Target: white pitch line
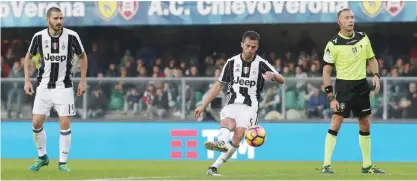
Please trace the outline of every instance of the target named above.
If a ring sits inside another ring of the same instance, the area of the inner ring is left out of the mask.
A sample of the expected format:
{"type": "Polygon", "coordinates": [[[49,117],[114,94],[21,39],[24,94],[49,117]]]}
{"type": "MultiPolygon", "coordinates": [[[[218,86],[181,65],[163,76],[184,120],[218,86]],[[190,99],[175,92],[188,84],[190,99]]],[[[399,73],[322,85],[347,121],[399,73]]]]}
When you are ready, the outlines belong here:
{"type": "MultiPolygon", "coordinates": [[[[206,175],[204,175],[198,176],[200,175],[187,176],[181,175],[183,176],[152,176],[136,177],[132,177],[112,178],[101,178],[97,179],[87,180],[85,181],[99,181],[120,180],[137,180],[156,179],[164,179],[185,178],[194,178],[203,176],[210,177],[206,175]]],[[[293,173],[289,174],[281,173],[283,174],[279,174],[259,175],[224,175],[219,177],[246,177],[244,178],[251,177],[266,177],[285,176],[329,176],[327,175],[319,174],[305,174],[301,173],[299,174],[295,174],[293,173]]],[[[333,175],[329,175],[330,176],[370,176],[368,177],[377,176],[391,176],[395,175],[400,176],[417,176],[417,174],[393,174],[377,175],[357,174],[335,174],[333,175]]],[[[388,181],[390,180],[386,180],[384,181],[388,181]]]]}

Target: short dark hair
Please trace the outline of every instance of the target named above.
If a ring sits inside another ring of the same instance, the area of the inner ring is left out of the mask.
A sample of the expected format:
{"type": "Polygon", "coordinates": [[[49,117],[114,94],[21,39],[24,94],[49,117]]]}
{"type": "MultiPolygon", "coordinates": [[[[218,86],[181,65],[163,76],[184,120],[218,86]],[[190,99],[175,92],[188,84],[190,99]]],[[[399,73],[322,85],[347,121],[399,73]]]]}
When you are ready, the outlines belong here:
{"type": "Polygon", "coordinates": [[[50,17],[53,11],[54,12],[62,12],[60,8],[56,7],[52,7],[48,9],[47,13],[47,17],[50,17]]]}
{"type": "Polygon", "coordinates": [[[242,42],[247,38],[251,40],[258,40],[259,42],[260,38],[260,35],[255,31],[247,31],[243,34],[242,38],[242,42]]]}
{"type": "Polygon", "coordinates": [[[352,11],[351,10],[350,8],[344,8],[340,10],[337,14],[337,18],[339,18],[342,12],[348,11],[352,11]]]}

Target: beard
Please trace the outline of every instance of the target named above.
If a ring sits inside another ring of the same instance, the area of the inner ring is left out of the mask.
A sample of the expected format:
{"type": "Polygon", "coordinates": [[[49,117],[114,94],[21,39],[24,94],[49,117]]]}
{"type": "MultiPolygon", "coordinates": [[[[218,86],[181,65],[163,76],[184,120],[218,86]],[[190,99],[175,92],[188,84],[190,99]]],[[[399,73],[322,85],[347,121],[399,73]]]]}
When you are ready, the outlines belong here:
{"type": "Polygon", "coordinates": [[[54,25],[50,23],[49,26],[53,28],[52,29],[56,31],[60,31],[62,28],[62,24],[58,24],[54,25]]]}

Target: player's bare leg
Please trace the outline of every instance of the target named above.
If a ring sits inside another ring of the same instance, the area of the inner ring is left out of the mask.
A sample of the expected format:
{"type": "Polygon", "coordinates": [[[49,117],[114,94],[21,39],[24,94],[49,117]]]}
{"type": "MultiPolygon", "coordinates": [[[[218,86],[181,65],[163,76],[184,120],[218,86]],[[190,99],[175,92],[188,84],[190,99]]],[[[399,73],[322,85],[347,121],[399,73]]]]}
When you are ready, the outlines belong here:
{"type": "Polygon", "coordinates": [[[228,118],[224,118],[226,119],[221,120],[220,125],[220,133],[216,141],[208,141],[204,143],[205,147],[209,150],[215,151],[226,152],[228,151],[227,143],[229,143],[230,139],[231,132],[234,131],[234,130],[236,126],[236,122],[234,119],[228,118]]]}
{"type": "Polygon", "coordinates": [[[371,159],[371,147],[370,126],[371,126],[370,119],[370,115],[362,117],[360,117],[358,121],[360,129],[359,132],[359,142],[362,153],[363,160],[362,169],[362,173],[372,173],[383,174],[386,172],[379,170],[376,166],[372,164],[371,159]]]}
{"type": "Polygon", "coordinates": [[[30,170],[33,171],[39,171],[43,166],[47,166],[49,164],[49,160],[47,155],[46,142],[46,133],[43,127],[43,124],[45,119],[45,115],[37,114],[33,114],[32,126],[33,128],[33,137],[35,144],[36,147],[38,151],[38,157],[32,165],[31,164],[30,170]]]}
{"type": "Polygon", "coordinates": [[[336,144],[336,141],[337,135],[340,129],[343,122],[344,118],[343,116],[337,114],[333,114],[331,124],[325,139],[325,148],[324,161],[323,166],[321,172],[324,174],[330,174],[334,173],[334,172],[331,166],[331,160],[334,148],[336,144]]]}
{"type": "Polygon", "coordinates": [[[73,117],[67,116],[60,116],[60,129],[59,148],[60,151],[59,156],[59,170],[62,171],[67,172],[71,171],[67,166],[67,160],[70,148],[71,142],[71,131],[70,127],[71,119],[73,117]]]}
{"type": "MultiPolygon", "coordinates": [[[[210,142],[206,142],[205,145],[209,150],[209,147],[215,147],[215,145],[221,144],[221,145],[226,147],[226,152],[223,152],[216,160],[214,164],[210,166],[207,172],[208,175],[215,176],[222,176],[217,172],[217,168],[219,167],[229,159],[234,153],[239,146],[239,144],[243,137],[246,129],[244,128],[236,128],[236,121],[233,119],[229,118],[225,118],[225,119],[221,121],[221,132],[218,138],[218,142],[222,142],[220,143],[210,142]],[[232,140],[230,142],[230,133],[233,129],[234,133],[232,140]]],[[[218,150],[219,151],[223,149],[212,149],[214,150],[218,150]]]]}

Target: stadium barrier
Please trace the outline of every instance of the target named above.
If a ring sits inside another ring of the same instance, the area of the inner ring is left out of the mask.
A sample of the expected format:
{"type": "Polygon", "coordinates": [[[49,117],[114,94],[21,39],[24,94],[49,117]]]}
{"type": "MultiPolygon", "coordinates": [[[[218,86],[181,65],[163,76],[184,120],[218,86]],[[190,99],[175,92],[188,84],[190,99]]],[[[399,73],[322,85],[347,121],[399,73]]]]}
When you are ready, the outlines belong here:
{"type": "MultiPolygon", "coordinates": [[[[201,96],[209,90],[211,84],[215,82],[215,78],[206,77],[194,78],[187,77],[183,78],[145,78],[139,77],[117,78],[105,77],[103,78],[88,78],[87,81],[89,92],[98,85],[107,87],[112,90],[116,84],[121,82],[135,86],[140,91],[145,91],[148,84],[161,85],[165,82],[169,84],[170,87],[177,86],[180,99],[177,103],[180,116],[178,118],[170,117],[165,119],[185,121],[193,118],[189,117],[192,110],[189,109],[187,100],[191,96],[196,97],[201,96]],[[190,95],[190,90],[193,90],[198,93],[190,95]]],[[[301,94],[306,95],[311,91],[311,87],[321,88],[322,82],[322,77],[313,77],[301,78],[287,77],[284,85],[280,85],[270,82],[265,83],[264,92],[269,88],[273,88],[275,94],[280,94],[280,107],[276,109],[280,111],[279,120],[285,120],[306,119],[308,118],[298,117],[286,112],[291,109],[305,111],[307,103],[301,94]],[[298,93],[296,103],[285,99],[294,97],[293,92],[298,93]]],[[[398,119],[401,117],[392,117],[389,113],[389,107],[391,103],[399,104],[401,99],[405,98],[409,88],[408,87],[410,83],[417,83],[417,77],[382,77],[380,81],[381,87],[380,93],[374,94],[377,99],[377,108],[372,110],[379,113],[374,120],[388,120],[393,118],[398,119]]],[[[91,94],[84,94],[79,104],[77,99],[75,105],[78,110],[82,110],[78,112],[82,119],[87,120],[88,104],[88,96],[91,94]]],[[[24,78],[1,78],[2,87],[2,91],[5,91],[11,83],[24,83],[24,78]]],[[[368,78],[369,83],[372,88],[372,80],[368,78]]],[[[119,116],[117,119],[128,119],[119,116]]],[[[75,82],[79,81],[79,78],[74,78],[75,82]]],[[[36,79],[32,79],[34,84],[36,79]]],[[[30,119],[30,117],[25,117],[25,119],[30,119]]],[[[335,78],[332,79],[334,84],[335,78]]]]}
{"type": "MultiPolygon", "coordinates": [[[[205,150],[203,143],[208,140],[213,140],[218,134],[218,124],[214,123],[136,123],[119,122],[95,123],[77,122],[72,124],[72,144],[69,156],[70,159],[99,159],[144,160],[214,160],[220,154],[205,150]]],[[[259,123],[267,131],[266,143],[260,147],[254,148],[243,142],[240,147],[232,158],[234,160],[260,160],[283,161],[319,161],[323,160],[324,139],[328,129],[328,123],[259,123]]],[[[374,123],[371,131],[372,141],[372,159],[376,162],[417,162],[417,144],[415,140],[417,136],[417,123],[374,123]]],[[[37,153],[32,136],[32,126],[30,122],[14,122],[4,121],[1,126],[2,146],[1,159],[20,158],[36,158],[37,153]]],[[[362,161],[361,153],[358,141],[359,125],[352,123],[345,123],[338,135],[338,140],[333,157],[333,161],[362,161]]],[[[47,122],[44,126],[48,137],[47,142],[48,155],[52,158],[57,159],[59,154],[59,123],[47,122]]]]}

